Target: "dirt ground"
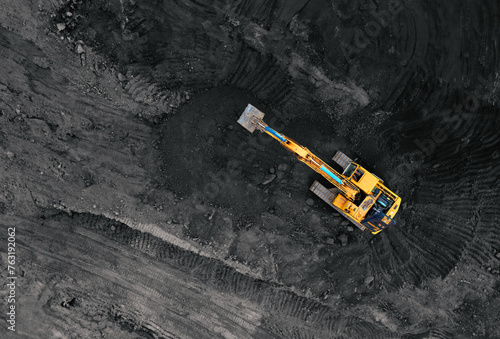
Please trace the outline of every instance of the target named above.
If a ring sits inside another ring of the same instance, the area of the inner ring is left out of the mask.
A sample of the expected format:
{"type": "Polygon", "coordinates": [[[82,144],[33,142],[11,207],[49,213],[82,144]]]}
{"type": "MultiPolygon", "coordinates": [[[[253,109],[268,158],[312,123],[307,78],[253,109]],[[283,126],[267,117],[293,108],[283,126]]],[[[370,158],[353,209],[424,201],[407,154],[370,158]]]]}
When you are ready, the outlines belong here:
{"type": "Polygon", "coordinates": [[[10,282],[9,229],[15,228],[15,332],[9,329],[9,285],[2,286],[2,338],[403,338],[500,338],[500,307],[499,150],[499,5],[496,1],[435,2],[425,1],[253,1],[193,0],[137,2],[132,0],[0,1],[0,205],[2,281],[10,282]],[[265,121],[328,162],[339,149],[381,177],[404,201],[396,217],[397,225],[376,235],[360,231],[307,189],[320,177],[269,137],[244,130],[236,121],[249,102],[266,113],[265,121]]]}

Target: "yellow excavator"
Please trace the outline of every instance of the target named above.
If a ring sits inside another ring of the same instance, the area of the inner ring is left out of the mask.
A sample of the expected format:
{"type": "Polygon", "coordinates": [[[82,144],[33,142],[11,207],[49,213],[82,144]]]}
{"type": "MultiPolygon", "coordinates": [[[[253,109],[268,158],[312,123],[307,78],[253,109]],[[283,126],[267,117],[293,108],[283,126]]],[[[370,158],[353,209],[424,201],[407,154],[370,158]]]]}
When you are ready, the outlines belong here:
{"type": "Polygon", "coordinates": [[[371,233],[376,234],[386,228],[395,224],[394,217],[398,210],[402,200],[384,185],[382,180],[353,161],[339,150],[332,159],[343,168],[342,174],[336,171],[306,148],[291,139],[269,127],[263,120],[265,114],[249,103],[245,110],[237,122],[250,132],[253,133],[256,129],[273,137],[285,148],[296,155],[298,159],[320,174],[334,186],[328,189],[316,180],[309,189],[362,230],[368,229],[371,233]]]}

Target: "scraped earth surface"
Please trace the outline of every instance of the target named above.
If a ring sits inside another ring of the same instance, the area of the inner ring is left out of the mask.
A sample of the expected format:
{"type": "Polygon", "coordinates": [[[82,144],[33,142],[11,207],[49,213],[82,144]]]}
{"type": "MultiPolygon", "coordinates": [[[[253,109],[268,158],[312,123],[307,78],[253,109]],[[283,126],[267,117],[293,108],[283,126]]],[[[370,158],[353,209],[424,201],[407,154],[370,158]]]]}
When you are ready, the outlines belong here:
{"type": "MultiPolygon", "coordinates": [[[[8,331],[5,320],[1,338],[472,338],[500,338],[500,286],[499,169],[499,4],[495,1],[434,2],[426,1],[146,1],[27,1],[1,2],[0,23],[0,195],[2,268],[7,267],[7,229],[15,226],[17,255],[16,332],[8,331]],[[378,175],[403,199],[396,225],[374,236],[356,228],[307,190],[320,177],[266,136],[249,133],[235,122],[249,102],[266,113],[267,123],[304,145],[327,162],[339,149],[378,175]]],[[[0,292],[5,301],[8,291],[5,285],[0,292]]],[[[0,275],[6,281],[6,269],[0,275]]]]}

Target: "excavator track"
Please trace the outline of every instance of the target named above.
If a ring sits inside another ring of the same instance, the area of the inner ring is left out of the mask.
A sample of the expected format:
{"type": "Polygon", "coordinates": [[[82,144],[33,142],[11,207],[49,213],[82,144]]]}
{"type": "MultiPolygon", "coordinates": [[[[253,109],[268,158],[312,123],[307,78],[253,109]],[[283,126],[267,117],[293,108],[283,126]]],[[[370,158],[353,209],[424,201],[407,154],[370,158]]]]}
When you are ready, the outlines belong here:
{"type": "Polygon", "coordinates": [[[343,168],[344,171],[346,168],[353,160],[347,156],[342,152],[338,150],[332,159],[334,161],[343,168]]]}
{"type": "Polygon", "coordinates": [[[328,204],[335,209],[344,216],[355,225],[359,228],[364,231],[366,228],[343,211],[333,204],[334,199],[340,192],[340,190],[336,188],[328,189],[321,184],[317,181],[314,181],[310,188],[311,191],[328,204]]]}

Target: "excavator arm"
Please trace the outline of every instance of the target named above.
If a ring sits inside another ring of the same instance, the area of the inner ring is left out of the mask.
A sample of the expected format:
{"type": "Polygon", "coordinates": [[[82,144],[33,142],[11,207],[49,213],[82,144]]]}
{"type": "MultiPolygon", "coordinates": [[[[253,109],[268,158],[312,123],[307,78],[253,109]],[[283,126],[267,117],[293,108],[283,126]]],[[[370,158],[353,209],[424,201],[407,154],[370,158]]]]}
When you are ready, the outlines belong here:
{"type": "Polygon", "coordinates": [[[307,165],[326,179],[345,194],[346,197],[350,200],[354,200],[357,193],[359,193],[359,189],[355,187],[345,180],[344,176],[336,171],[305,147],[300,145],[292,139],[276,131],[270,127],[263,121],[264,113],[263,113],[253,106],[249,104],[238,121],[245,128],[252,133],[256,129],[271,136],[281,144],[285,148],[296,155],[298,159],[307,165]]]}

